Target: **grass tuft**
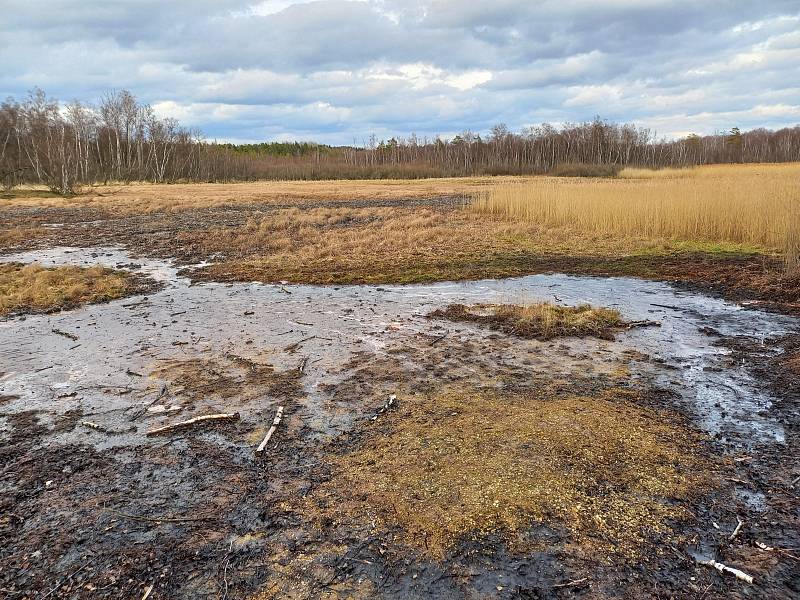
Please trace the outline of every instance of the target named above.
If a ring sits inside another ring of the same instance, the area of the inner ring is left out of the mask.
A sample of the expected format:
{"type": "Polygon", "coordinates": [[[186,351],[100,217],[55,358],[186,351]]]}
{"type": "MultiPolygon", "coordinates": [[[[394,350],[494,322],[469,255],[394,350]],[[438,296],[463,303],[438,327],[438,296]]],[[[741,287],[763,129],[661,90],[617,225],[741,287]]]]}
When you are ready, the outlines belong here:
{"type": "Polygon", "coordinates": [[[433,312],[429,316],[449,320],[474,322],[494,329],[524,337],[547,340],[559,337],[579,337],[592,336],[604,339],[613,339],[613,331],[625,325],[618,311],[606,308],[595,308],[589,305],[569,306],[561,306],[546,302],[524,305],[498,304],[480,304],[471,306],[453,304],[433,312]]]}
{"type": "Polygon", "coordinates": [[[103,302],[125,296],[134,287],[130,275],[101,267],[84,268],[71,266],[45,267],[37,264],[25,265],[18,263],[0,264],[0,316],[6,316],[10,314],[34,312],[50,312],[62,309],[75,307],[85,303],[103,302]]]}

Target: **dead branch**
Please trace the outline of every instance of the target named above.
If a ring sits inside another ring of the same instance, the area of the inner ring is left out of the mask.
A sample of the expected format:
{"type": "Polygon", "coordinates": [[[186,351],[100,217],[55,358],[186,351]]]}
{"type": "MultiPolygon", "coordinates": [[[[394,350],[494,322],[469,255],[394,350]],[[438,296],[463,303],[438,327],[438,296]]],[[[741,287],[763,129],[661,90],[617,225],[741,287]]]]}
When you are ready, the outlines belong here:
{"type": "Polygon", "coordinates": [[[755,546],[764,551],[772,551],[790,558],[797,561],[800,561],[800,557],[797,556],[783,549],[771,547],[766,545],[761,542],[756,541],[755,546]]]}
{"type": "Polygon", "coordinates": [[[264,438],[255,451],[257,453],[263,452],[282,419],[284,410],[284,406],[279,406],[271,426],[264,438]]]}
{"type": "Polygon", "coordinates": [[[285,347],[284,350],[286,352],[294,352],[299,346],[305,342],[316,338],[316,336],[309,336],[298,341],[285,347]]]}
{"type": "Polygon", "coordinates": [[[638,328],[643,327],[661,327],[661,323],[657,321],[647,320],[640,320],[638,321],[629,321],[624,323],[623,327],[626,329],[638,328]]]}
{"type": "Polygon", "coordinates": [[[729,541],[733,541],[740,531],[744,523],[742,520],[737,517],[738,524],[730,536],[729,541]]]}
{"type": "Polygon", "coordinates": [[[71,340],[76,341],[80,338],[77,336],[71,333],[63,331],[59,329],[54,328],[53,327],[52,332],[56,334],[67,338],[71,340]]]}
{"type": "Polygon", "coordinates": [[[238,420],[239,416],[239,413],[218,413],[220,414],[215,414],[199,416],[185,421],[157,428],[147,432],[146,436],[152,436],[170,432],[179,429],[192,426],[196,424],[208,421],[227,420],[238,420]]]}
{"type": "Polygon", "coordinates": [[[388,398],[381,408],[379,408],[377,412],[371,419],[373,421],[377,420],[378,416],[386,412],[391,409],[396,409],[399,405],[396,395],[392,394],[388,398]]]}
{"type": "Polygon", "coordinates": [[[554,589],[570,587],[577,586],[582,584],[588,580],[588,578],[582,578],[580,579],[574,580],[559,584],[555,584],[551,587],[554,589]]]}
{"type": "Polygon", "coordinates": [[[744,581],[749,584],[753,584],[753,577],[747,574],[742,571],[725,565],[712,559],[699,561],[698,564],[711,567],[719,571],[721,574],[728,573],[734,576],[738,579],[744,581]]]}

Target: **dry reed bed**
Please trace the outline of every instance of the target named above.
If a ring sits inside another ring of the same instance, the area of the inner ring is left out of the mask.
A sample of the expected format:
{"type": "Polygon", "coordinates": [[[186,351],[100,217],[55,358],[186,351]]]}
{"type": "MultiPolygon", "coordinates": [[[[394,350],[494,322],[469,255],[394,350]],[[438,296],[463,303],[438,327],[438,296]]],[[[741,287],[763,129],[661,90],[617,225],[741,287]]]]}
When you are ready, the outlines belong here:
{"type": "Polygon", "coordinates": [[[570,228],[577,232],[592,232],[653,239],[665,239],[742,244],[781,253],[791,269],[800,266],[800,164],[776,165],[725,165],[686,170],[668,170],[660,171],[626,170],[620,179],[586,179],[556,180],[545,178],[517,183],[502,183],[492,188],[473,204],[472,210],[481,214],[533,223],[550,228],[570,228]]]}

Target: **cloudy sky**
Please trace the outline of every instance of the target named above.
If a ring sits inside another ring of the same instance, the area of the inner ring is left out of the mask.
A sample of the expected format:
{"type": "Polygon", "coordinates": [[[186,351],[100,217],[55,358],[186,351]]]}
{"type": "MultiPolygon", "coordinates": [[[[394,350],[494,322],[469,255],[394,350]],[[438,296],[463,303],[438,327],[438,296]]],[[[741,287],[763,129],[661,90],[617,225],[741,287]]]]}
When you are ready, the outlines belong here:
{"type": "Polygon", "coordinates": [[[800,0],[712,0],[489,0],[243,0],[0,0],[0,96],[22,96],[36,85],[59,99],[93,101],[110,89],[128,89],[163,115],[200,128],[211,139],[238,141],[300,139],[334,143],[359,143],[371,135],[449,135],[467,128],[482,133],[501,121],[514,130],[540,122],[560,123],[601,117],[648,126],[664,137],[764,126],[773,128],[800,123],[800,0]]]}

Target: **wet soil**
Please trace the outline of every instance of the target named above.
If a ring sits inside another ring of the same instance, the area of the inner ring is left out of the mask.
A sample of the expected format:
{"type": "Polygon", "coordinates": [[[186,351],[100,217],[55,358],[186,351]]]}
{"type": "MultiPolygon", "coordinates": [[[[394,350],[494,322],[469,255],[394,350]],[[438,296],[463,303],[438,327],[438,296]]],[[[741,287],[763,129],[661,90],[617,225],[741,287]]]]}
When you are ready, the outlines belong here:
{"type": "Polygon", "coordinates": [[[438,598],[718,598],[797,597],[800,575],[797,497],[798,393],[793,358],[799,349],[799,321],[642,280],[552,276],[416,286],[316,286],[195,283],[180,277],[175,263],[135,258],[120,250],[97,248],[84,250],[56,249],[6,258],[56,264],[100,263],[132,270],[163,284],[155,293],[52,315],[36,315],[0,323],[0,503],[0,592],[10,598],[142,598],[152,586],[149,598],[333,598],[337,597],[438,598]],[[333,477],[332,458],[356,451],[391,393],[398,396],[398,417],[409,400],[445,385],[484,386],[511,393],[547,388],[556,397],[575,394],[593,396],[614,385],[637,391],[637,401],[701,435],[713,487],[684,502],[693,518],[672,524],[669,535],[652,537],[636,557],[604,557],[588,551],[556,521],[537,524],[526,534],[537,548],[523,552],[501,535],[468,536],[437,561],[404,542],[400,531],[361,519],[319,520],[303,507],[333,477]],[[447,304],[538,300],[617,307],[624,319],[654,319],[663,326],[620,333],[615,341],[592,339],[527,340],[464,323],[432,322],[425,315],[447,304]],[[239,412],[239,419],[148,438],[154,427],[215,412],[239,412]],[[695,562],[710,557],[755,576],[751,586],[695,562]],[[287,411],[264,455],[254,453],[280,405],[287,411]],[[51,333],[55,329],[75,335],[76,341],[51,333]],[[732,540],[738,517],[745,523],[732,540]],[[778,550],[760,550],[757,542],[778,550]]]}

